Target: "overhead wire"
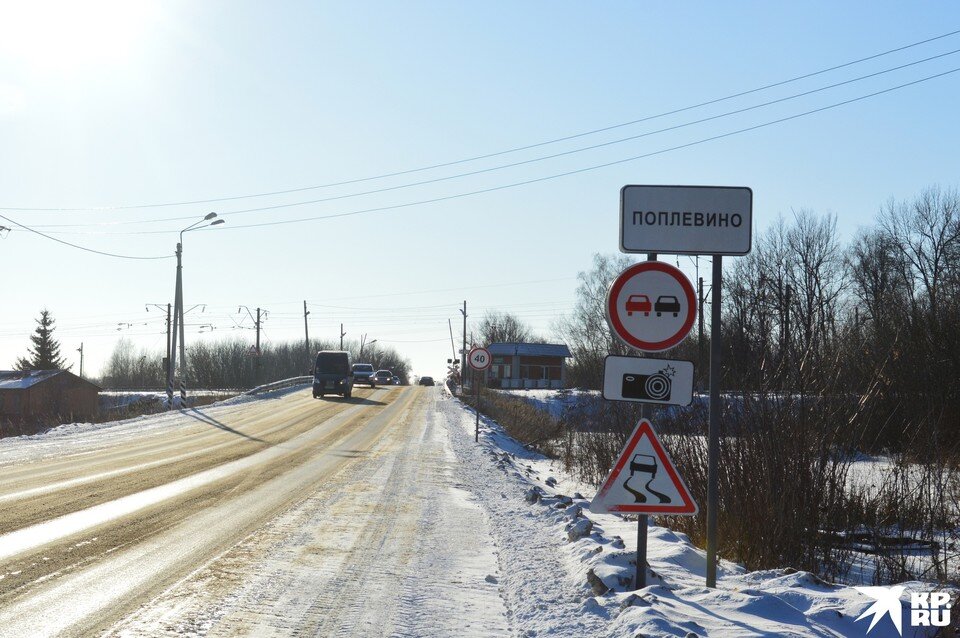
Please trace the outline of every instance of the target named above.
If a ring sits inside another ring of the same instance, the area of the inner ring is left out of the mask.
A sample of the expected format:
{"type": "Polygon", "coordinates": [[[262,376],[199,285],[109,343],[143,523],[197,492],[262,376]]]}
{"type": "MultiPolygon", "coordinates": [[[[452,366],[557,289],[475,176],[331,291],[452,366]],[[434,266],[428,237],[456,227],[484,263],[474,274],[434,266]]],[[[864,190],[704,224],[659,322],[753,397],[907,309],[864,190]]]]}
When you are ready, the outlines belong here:
{"type": "MultiPolygon", "coordinates": [[[[531,179],[460,193],[399,204],[374,207],[346,212],[284,220],[224,226],[224,230],[237,230],[245,228],[257,228],[347,217],[448,201],[520,187],[593,171],[700,145],[768,127],[837,108],[946,76],[960,71],[959,67],[916,80],[792,115],[689,142],[613,161],[531,179]]],[[[165,233],[168,231],[145,231],[136,234],[146,234],[165,233]]]]}
{"type": "MultiPolygon", "coordinates": [[[[309,222],[400,209],[469,197],[567,177],[683,149],[779,124],[868,99],[956,73],[960,67],[824,106],[766,122],[689,142],[630,157],[554,174],[466,192],[398,204],[367,208],[346,212],[300,218],[228,226],[223,229],[256,228],[309,222]]],[[[117,258],[141,260],[169,259],[174,256],[142,256],[126,255],[93,249],[56,238],[0,214],[1,218],[25,230],[52,241],[87,252],[117,258]]],[[[224,215],[282,208],[300,203],[264,207],[228,213],[224,215]]],[[[133,234],[167,234],[174,231],[141,231],[133,234]]]]}
{"type": "Polygon", "coordinates": [[[99,207],[60,207],[48,208],[5,206],[0,207],[9,210],[36,212],[103,211],[116,211],[204,204],[281,195],[346,185],[411,174],[500,156],[541,147],[633,125],[719,103],[824,74],[960,34],[960,29],[945,33],[840,64],[710,100],[620,123],[504,150],[431,165],[365,177],[317,185],[234,196],[121,206],[99,207]]]}
{"type": "MultiPolygon", "coordinates": [[[[608,147],[745,113],[848,85],[960,53],[960,48],[857,77],[760,103],[694,120],[625,137],[551,154],[450,175],[374,189],[314,199],[222,212],[221,216],[236,215],[284,209],[343,200],[424,186],[528,165],[608,147]]],[[[172,217],[145,220],[84,223],[50,224],[37,224],[36,228],[53,228],[106,227],[179,221],[193,217],[172,217]]],[[[123,233],[106,233],[88,232],[82,234],[151,234],[147,232],[123,233]]],[[[167,234],[175,231],[154,231],[158,233],[167,234]]]]}
{"type": "Polygon", "coordinates": [[[56,238],[27,226],[0,214],[0,219],[3,219],[25,230],[52,241],[74,248],[87,252],[110,257],[134,260],[152,260],[169,259],[174,257],[174,255],[156,256],[142,256],[118,254],[94,249],[56,238]]]}

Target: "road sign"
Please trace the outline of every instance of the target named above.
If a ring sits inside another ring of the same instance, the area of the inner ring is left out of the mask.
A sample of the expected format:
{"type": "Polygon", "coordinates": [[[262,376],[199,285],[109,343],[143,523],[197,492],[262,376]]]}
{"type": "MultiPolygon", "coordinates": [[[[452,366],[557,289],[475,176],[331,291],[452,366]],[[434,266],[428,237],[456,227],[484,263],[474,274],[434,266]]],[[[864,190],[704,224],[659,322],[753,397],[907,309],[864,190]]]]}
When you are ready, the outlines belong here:
{"type": "Polygon", "coordinates": [[[470,350],[468,357],[468,362],[471,368],[480,371],[486,370],[492,364],[492,358],[489,351],[485,348],[479,347],[475,347],[470,350]]]}
{"type": "Polygon", "coordinates": [[[626,185],[621,191],[620,234],[620,251],[628,253],[646,253],[736,255],[744,255],[750,253],[752,237],[752,189],[743,187],[679,186],[654,186],[626,185]]]}
{"type": "Polygon", "coordinates": [[[616,463],[590,505],[590,510],[595,513],[612,512],[663,515],[693,515],[697,513],[698,507],[667,453],[657,437],[649,420],[641,418],[616,463]]]}
{"type": "Polygon", "coordinates": [[[692,284],[680,270],[664,262],[648,261],[633,265],[622,272],[613,283],[608,293],[606,307],[607,319],[615,335],[631,347],[648,352],[660,352],[674,347],[684,339],[694,324],[696,313],[696,298],[692,284]]]}
{"type": "Polygon", "coordinates": [[[667,405],[689,405],[692,401],[693,393],[694,367],[692,362],[687,361],[615,356],[611,355],[605,358],[603,389],[603,398],[608,400],[627,401],[667,405]]]}

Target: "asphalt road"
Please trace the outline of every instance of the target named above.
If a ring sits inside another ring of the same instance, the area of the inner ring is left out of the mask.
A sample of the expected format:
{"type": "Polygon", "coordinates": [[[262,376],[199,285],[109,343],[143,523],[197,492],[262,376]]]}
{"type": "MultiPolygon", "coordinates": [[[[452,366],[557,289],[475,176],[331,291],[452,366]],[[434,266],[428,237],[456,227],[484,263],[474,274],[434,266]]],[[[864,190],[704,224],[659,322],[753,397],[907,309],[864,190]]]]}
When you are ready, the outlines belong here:
{"type": "Polygon", "coordinates": [[[245,404],[184,411],[169,427],[149,428],[97,442],[96,432],[74,443],[68,437],[51,453],[2,466],[0,477],[0,636],[94,635],[425,635],[456,628],[463,635],[463,604],[475,606],[476,636],[506,632],[505,615],[495,589],[496,558],[484,542],[433,548],[439,524],[447,534],[476,537],[486,523],[478,508],[457,494],[451,479],[455,462],[443,429],[435,424],[434,388],[356,389],[352,400],[311,398],[309,390],[245,404]]]}

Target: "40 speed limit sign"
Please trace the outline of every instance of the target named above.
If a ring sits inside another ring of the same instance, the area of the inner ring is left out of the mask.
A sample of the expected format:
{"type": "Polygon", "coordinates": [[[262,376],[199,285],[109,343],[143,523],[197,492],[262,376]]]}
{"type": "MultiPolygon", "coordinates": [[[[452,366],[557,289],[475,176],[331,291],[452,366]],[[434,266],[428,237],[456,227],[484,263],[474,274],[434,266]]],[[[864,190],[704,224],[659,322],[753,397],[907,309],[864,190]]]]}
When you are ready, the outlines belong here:
{"type": "Polygon", "coordinates": [[[471,349],[468,355],[468,363],[470,367],[476,370],[481,371],[485,370],[490,367],[492,360],[490,353],[486,348],[476,347],[471,349]]]}

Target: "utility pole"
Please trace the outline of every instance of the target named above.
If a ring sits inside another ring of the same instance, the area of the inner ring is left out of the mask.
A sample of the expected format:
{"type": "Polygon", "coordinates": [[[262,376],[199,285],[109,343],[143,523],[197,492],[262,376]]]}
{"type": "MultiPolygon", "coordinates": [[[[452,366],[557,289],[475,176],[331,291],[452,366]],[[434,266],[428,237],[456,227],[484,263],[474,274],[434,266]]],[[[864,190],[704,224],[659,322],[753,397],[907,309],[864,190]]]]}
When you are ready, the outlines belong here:
{"type": "Polygon", "coordinates": [[[255,318],[249,307],[242,305],[238,307],[238,314],[244,309],[250,318],[255,322],[256,339],[254,352],[256,357],[254,366],[255,370],[255,385],[259,385],[260,379],[261,355],[260,340],[262,321],[266,319],[269,315],[269,311],[257,307],[255,318]]]}
{"type": "MultiPolygon", "coordinates": [[[[174,358],[171,354],[171,303],[165,304],[166,312],[166,348],[163,362],[167,387],[168,405],[172,406],[173,400],[173,369],[172,362],[174,358]]],[[[164,304],[146,304],[146,309],[148,313],[151,306],[164,311],[164,304]]]]}
{"type": "MultiPolygon", "coordinates": [[[[261,323],[262,323],[261,316],[261,308],[257,306],[256,311],[256,383],[258,386],[261,382],[261,350],[260,345],[261,323]]],[[[264,319],[267,313],[264,309],[263,314],[264,319]]]]}
{"type": "Polygon", "coordinates": [[[344,330],[343,327],[343,323],[341,323],[340,326],[340,350],[343,350],[343,337],[347,334],[344,330]]]}
{"type": "MultiPolygon", "coordinates": [[[[181,279],[179,288],[180,300],[179,299],[180,315],[179,335],[180,341],[180,366],[181,372],[179,381],[181,398],[181,407],[187,408],[187,397],[186,384],[187,364],[185,356],[185,312],[183,298],[183,288],[181,279]]],[[[180,244],[178,244],[178,273],[180,270],[179,260],[180,248],[180,244]]]]}
{"type": "Polygon", "coordinates": [[[456,360],[456,352],[454,339],[452,329],[452,322],[448,317],[448,325],[450,333],[451,345],[452,354],[453,356],[453,360],[456,360]]]}
{"type": "MultiPolygon", "coordinates": [[[[171,330],[171,341],[169,351],[169,356],[170,360],[169,365],[168,385],[167,389],[169,409],[174,409],[173,395],[174,391],[174,373],[176,369],[176,355],[178,335],[178,329],[182,328],[182,303],[181,299],[182,285],[181,243],[178,243],[176,249],[177,264],[175,293],[173,317],[173,324],[171,330]]],[[[183,367],[183,361],[181,356],[181,385],[182,387],[183,367]]],[[[183,387],[181,392],[184,393],[183,387]]]]}
{"type": "Polygon", "coordinates": [[[467,303],[464,299],[462,311],[460,310],[463,316],[463,338],[461,354],[461,365],[460,369],[461,383],[461,394],[462,396],[464,380],[466,373],[466,331],[467,309],[467,303]]]}
{"type": "Polygon", "coordinates": [[[256,350],[258,357],[260,354],[260,341],[261,319],[261,308],[257,307],[256,310],[256,350]]]}
{"type": "Polygon", "coordinates": [[[79,374],[80,378],[83,378],[83,374],[84,352],[84,345],[82,341],[80,346],[77,350],[80,354],[80,367],[79,374]]]}
{"type": "Polygon", "coordinates": [[[304,300],[304,317],[305,339],[307,359],[308,363],[311,361],[312,357],[309,338],[308,326],[308,322],[307,318],[310,312],[307,308],[307,302],[308,301],[304,300]]]}

